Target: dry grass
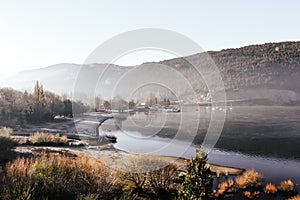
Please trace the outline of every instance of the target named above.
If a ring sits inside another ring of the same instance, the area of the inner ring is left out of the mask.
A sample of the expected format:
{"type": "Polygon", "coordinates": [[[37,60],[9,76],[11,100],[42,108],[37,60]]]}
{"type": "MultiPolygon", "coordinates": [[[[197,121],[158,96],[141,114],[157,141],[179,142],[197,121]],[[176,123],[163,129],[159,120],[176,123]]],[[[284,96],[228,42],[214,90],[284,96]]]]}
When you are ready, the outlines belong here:
{"type": "Polygon", "coordinates": [[[150,190],[159,196],[168,196],[169,193],[176,188],[175,180],[178,176],[177,171],[177,166],[173,164],[167,164],[166,162],[166,166],[162,168],[160,168],[150,172],[149,175],[149,182],[150,190]]]}
{"type": "Polygon", "coordinates": [[[278,189],[283,192],[285,193],[289,193],[294,191],[294,183],[290,180],[285,180],[287,181],[282,181],[279,186],[278,189]]]}
{"type": "MultiPolygon", "coordinates": [[[[29,159],[19,158],[13,162],[7,165],[6,172],[7,170],[7,179],[8,185],[14,185],[16,179],[19,185],[18,188],[33,188],[32,190],[31,199],[39,199],[42,197],[52,199],[59,199],[63,198],[70,199],[74,199],[77,197],[95,197],[94,194],[97,194],[97,198],[102,199],[109,199],[113,198],[113,195],[119,195],[120,189],[118,182],[118,172],[109,170],[106,166],[97,160],[89,157],[80,157],[72,158],[64,156],[57,156],[50,155],[34,159],[29,159]]],[[[11,200],[18,191],[11,191],[12,186],[5,194],[10,194],[11,200]]]]}
{"type": "Polygon", "coordinates": [[[238,189],[241,189],[254,188],[258,187],[262,185],[264,179],[263,175],[259,173],[253,169],[250,169],[243,173],[242,175],[237,177],[236,180],[236,185],[238,189]]]}
{"type": "Polygon", "coordinates": [[[295,196],[288,199],[289,200],[300,200],[300,195],[295,196]]]}
{"type": "Polygon", "coordinates": [[[10,137],[13,132],[14,131],[10,128],[5,127],[1,127],[0,130],[0,137],[10,137]]]}
{"type": "Polygon", "coordinates": [[[62,144],[67,144],[68,139],[67,138],[66,136],[61,136],[58,134],[57,134],[43,133],[38,132],[31,135],[30,134],[29,141],[33,144],[41,144],[45,143],[62,144]]]}
{"type": "Polygon", "coordinates": [[[270,183],[266,185],[264,189],[265,193],[268,194],[276,194],[278,190],[276,186],[273,184],[270,183]]]}
{"type": "Polygon", "coordinates": [[[143,156],[135,156],[131,158],[129,157],[126,164],[124,166],[125,171],[123,173],[123,183],[125,191],[129,191],[133,194],[137,194],[137,195],[145,193],[156,196],[163,197],[169,196],[168,197],[174,196],[174,191],[177,191],[175,180],[178,176],[177,171],[177,166],[173,164],[169,164],[168,162],[152,157],[148,156],[147,157],[143,156]]]}

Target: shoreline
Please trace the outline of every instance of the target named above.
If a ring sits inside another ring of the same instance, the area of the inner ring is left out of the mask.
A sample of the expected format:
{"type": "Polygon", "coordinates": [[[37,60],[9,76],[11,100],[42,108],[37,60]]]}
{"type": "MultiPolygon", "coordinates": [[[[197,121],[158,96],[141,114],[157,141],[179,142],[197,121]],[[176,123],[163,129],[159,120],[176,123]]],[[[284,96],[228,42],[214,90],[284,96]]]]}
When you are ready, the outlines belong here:
{"type": "MultiPolygon", "coordinates": [[[[45,152],[60,153],[68,155],[71,154],[80,156],[84,155],[93,157],[105,163],[109,166],[113,167],[118,168],[118,163],[122,163],[124,161],[128,158],[137,158],[141,156],[146,157],[152,158],[168,163],[172,163],[178,166],[178,170],[185,170],[186,165],[188,161],[187,159],[180,157],[169,156],[159,155],[155,155],[139,154],[127,152],[119,149],[114,148],[112,145],[93,146],[73,147],[61,147],[41,146],[25,145],[21,145],[23,146],[18,146],[13,150],[20,155],[25,154],[32,155],[39,154],[39,152],[45,152]]],[[[237,176],[243,173],[245,169],[234,167],[226,166],[210,163],[208,163],[214,176],[217,172],[222,176],[237,176]]]]}

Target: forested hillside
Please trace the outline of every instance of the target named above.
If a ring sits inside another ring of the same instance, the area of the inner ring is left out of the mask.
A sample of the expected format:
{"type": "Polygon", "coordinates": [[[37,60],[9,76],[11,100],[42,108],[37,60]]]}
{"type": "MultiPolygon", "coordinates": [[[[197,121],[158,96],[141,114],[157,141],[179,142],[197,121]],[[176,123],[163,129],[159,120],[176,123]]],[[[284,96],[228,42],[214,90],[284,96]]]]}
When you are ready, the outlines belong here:
{"type": "MultiPolygon", "coordinates": [[[[262,99],[269,100],[274,102],[281,101],[277,103],[290,103],[292,104],[299,100],[300,84],[300,42],[283,42],[281,43],[269,43],[261,45],[253,45],[235,49],[228,49],[220,51],[216,51],[208,52],[216,65],[219,69],[229,98],[254,99],[262,99]]],[[[203,59],[203,54],[199,53],[185,58],[178,58],[160,62],[160,63],[172,66],[181,71],[187,76],[193,76],[190,70],[191,67],[187,60],[192,61],[193,64],[203,59]]]]}
{"type": "MultiPolygon", "coordinates": [[[[177,58],[159,62],[157,63],[167,65],[177,70],[186,77],[188,81],[192,84],[194,89],[199,96],[198,99],[192,99],[190,94],[184,94],[188,90],[181,84],[174,80],[174,85],[185,98],[187,103],[194,103],[204,101],[209,101],[208,95],[209,91],[204,81],[197,74],[191,65],[187,60],[201,65],[210,65],[211,63],[207,62],[206,55],[210,56],[219,70],[224,83],[228,100],[241,100],[247,104],[286,105],[300,105],[300,42],[283,42],[279,43],[270,43],[258,45],[254,45],[233,49],[227,49],[219,51],[211,51],[207,53],[201,53],[181,58],[177,58]]],[[[31,88],[37,76],[42,81],[49,90],[55,93],[61,94],[65,93],[69,94],[73,92],[74,84],[78,79],[77,75],[79,71],[83,76],[79,78],[82,84],[77,92],[82,94],[82,96],[90,96],[86,92],[87,88],[92,88],[107,65],[105,64],[88,64],[84,65],[72,64],[58,64],[45,68],[22,72],[8,78],[0,81],[1,87],[11,87],[23,90],[27,88],[31,88]]],[[[134,67],[111,65],[105,76],[102,76],[99,84],[104,86],[94,94],[104,97],[109,96],[110,92],[121,77],[134,67]]],[[[147,67],[147,69],[137,77],[146,79],[148,74],[154,70],[158,70],[156,63],[152,63],[153,67],[147,67]]],[[[128,78],[134,80],[137,76],[128,78]]],[[[127,91],[125,85],[122,91],[127,91]]]]}

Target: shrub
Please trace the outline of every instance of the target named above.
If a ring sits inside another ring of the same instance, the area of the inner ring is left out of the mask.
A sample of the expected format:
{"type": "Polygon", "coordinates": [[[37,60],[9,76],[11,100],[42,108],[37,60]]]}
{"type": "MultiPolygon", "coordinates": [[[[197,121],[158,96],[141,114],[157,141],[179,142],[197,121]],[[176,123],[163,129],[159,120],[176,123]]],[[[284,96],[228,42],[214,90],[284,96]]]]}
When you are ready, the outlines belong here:
{"type": "Polygon", "coordinates": [[[99,199],[99,195],[97,194],[90,194],[86,195],[79,195],[77,198],[77,200],[95,200],[99,199]]]}
{"type": "Polygon", "coordinates": [[[175,181],[177,177],[178,177],[176,172],[177,170],[177,166],[173,164],[167,164],[166,162],[166,166],[162,168],[157,169],[149,173],[149,182],[150,190],[155,193],[155,194],[161,198],[166,199],[172,197],[170,196],[175,196],[174,192],[176,191],[176,186],[175,181]]]}
{"type": "Polygon", "coordinates": [[[29,141],[33,144],[43,144],[47,143],[60,144],[67,144],[67,140],[68,141],[66,136],[60,136],[59,134],[53,135],[55,134],[46,133],[42,133],[38,132],[31,135],[30,134],[29,141]]]}
{"type": "Polygon", "coordinates": [[[239,189],[255,188],[261,186],[264,179],[263,175],[257,172],[253,169],[249,169],[251,170],[246,170],[242,175],[237,177],[236,180],[236,185],[238,188],[239,189]]]}
{"type": "Polygon", "coordinates": [[[10,152],[16,145],[17,147],[17,142],[14,140],[8,137],[0,137],[0,159],[2,158],[6,158],[7,156],[6,154],[10,152]]]}
{"type": "Polygon", "coordinates": [[[192,158],[187,164],[186,171],[187,171],[183,185],[182,189],[179,194],[179,199],[195,199],[199,200],[204,199],[208,199],[212,192],[212,183],[211,172],[209,167],[207,164],[207,155],[208,154],[203,151],[198,150],[197,149],[195,158],[192,158]]]}
{"type": "Polygon", "coordinates": [[[169,164],[168,162],[150,156],[144,157],[146,156],[133,156],[128,158],[127,162],[124,166],[123,179],[124,190],[129,191],[133,194],[137,194],[138,195],[147,193],[153,196],[154,195],[160,198],[165,198],[163,199],[169,198],[175,195],[176,191],[175,184],[175,180],[177,177],[176,170],[177,172],[177,166],[173,164],[169,164]]]}
{"type": "Polygon", "coordinates": [[[1,127],[0,130],[0,137],[10,137],[13,132],[14,131],[10,128],[5,127],[1,127]]]}
{"type": "Polygon", "coordinates": [[[273,194],[277,193],[278,190],[274,184],[269,183],[269,184],[266,185],[264,189],[265,193],[268,194],[273,194]]]}
{"type": "Polygon", "coordinates": [[[30,200],[33,198],[32,196],[34,188],[32,185],[26,184],[21,183],[18,179],[12,179],[8,184],[8,181],[6,177],[3,177],[2,182],[2,186],[1,190],[0,197],[2,200],[10,200],[14,199],[19,200],[30,200]]]}
{"type": "Polygon", "coordinates": [[[294,183],[290,180],[285,180],[287,181],[282,181],[279,186],[278,189],[283,192],[286,193],[290,193],[294,191],[294,183]]]}
{"type": "Polygon", "coordinates": [[[13,131],[11,128],[3,127],[1,128],[0,129],[0,160],[1,162],[6,161],[9,159],[10,153],[12,149],[16,146],[17,146],[17,142],[11,138],[10,137],[13,131]]]}
{"type": "Polygon", "coordinates": [[[300,200],[300,195],[295,196],[288,199],[289,200],[300,200]]]}
{"type": "Polygon", "coordinates": [[[219,184],[217,194],[219,195],[217,196],[223,195],[227,192],[231,190],[232,189],[234,185],[234,181],[232,179],[228,179],[228,180],[223,182],[219,184]]]}
{"type": "Polygon", "coordinates": [[[243,192],[243,195],[247,197],[248,198],[255,198],[259,196],[260,195],[260,191],[254,191],[252,192],[247,190],[243,192]]]}
{"type": "Polygon", "coordinates": [[[147,181],[148,173],[150,170],[151,162],[149,158],[147,157],[139,156],[135,156],[133,157],[128,157],[127,161],[128,162],[123,165],[125,166],[121,166],[123,173],[122,172],[122,177],[124,188],[122,188],[126,191],[129,191],[133,193],[139,193],[146,189],[147,189],[147,181]]]}
{"type": "Polygon", "coordinates": [[[9,197],[14,200],[13,196],[18,192],[13,188],[21,188],[21,191],[25,191],[29,190],[30,192],[31,199],[39,199],[43,198],[56,199],[63,199],[61,198],[72,199],[80,198],[83,199],[89,199],[96,198],[95,193],[99,199],[111,199],[115,195],[119,195],[120,189],[116,181],[118,173],[119,172],[111,171],[100,162],[94,159],[87,157],[80,157],[72,158],[64,156],[56,156],[50,155],[34,159],[29,159],[19,158],[13,162],[7,165],[6,169],[7,173],[7,180],[5,184],[3,184],[7,189],[3,195],[9,197]]]}
{"type": "Polygon", "coordinates": [[[134,200],[139,199],[137,194],[133,194],[130,192],[125,192],[117,199],[120,200],[134,200]]]}

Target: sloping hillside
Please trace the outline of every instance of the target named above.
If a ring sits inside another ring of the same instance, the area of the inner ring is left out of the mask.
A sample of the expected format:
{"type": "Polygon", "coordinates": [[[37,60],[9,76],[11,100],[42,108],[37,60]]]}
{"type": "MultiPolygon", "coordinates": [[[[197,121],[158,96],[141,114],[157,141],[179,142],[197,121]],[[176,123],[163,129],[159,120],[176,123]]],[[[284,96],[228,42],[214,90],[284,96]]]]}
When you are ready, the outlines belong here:
{"type": "MultiPolygon", "coordinates": [[[[253,45],[235,49],[230,49],[208,52],[220,71],[226,90],[228,99],[233,100],[239,99],[248,104],[267,104],[290,105],[300,104],[300,42],[282,42],[280,43],[270,43],[259,45],[253,45]]],[[[81,65],[73,64],[59,64],[45,68],[34,70],[21,72],[5,80],[0,80],[1,87],[12,87],[18,89],[28,89],[33,87],[35,80],[39,80],[43,83],[45,88],[59,94],[72,92],[81,65]]],[[[187,60],[191,61],[194,63],[203,62],[204,53],[200,53],[183,58],[177,58],[159,62],[157,63],[167,65],[177,70],[190,80],[199,96],[199,101],[204,101],[208,99],[201,99],[201,96],[207,96],[208,90],[204,81],[200,78],[195,76],[193,68],[187,60]]],[[[114,65],[110,68],[111,72],[105,78],[103,84],[107,84],[104,90],[99,92],[102,96],[106,96],[113,87],[114,83],[133,67],[123,67],[114,65]]],[[[92,80],[103,71],[106,66],[105,64],[92,64],[82,66],[83,79],[84,84],[80,92],[84,93],[86,88],[90,87],[92,80]]],[[[157,65],[153,65],[153,68],[148,68],[148,70],[157,70],[157,65]]],[[[183,92],[185,89],[178,85],[183,92]]],[[[140,76],[147,76],[146,72],[140,76]]],[[[186,94],[187,100],[190,94],[186,94]]],[[[177,84],[175,80],[173,84],[177,84]]]]}
{"type": "MultiPolygon", "coordinates": [[[[208,52],[219,69],[224,83],[228,99],[242,99],[253,100],[252,103],[267,104],[271,103],[284,104],[294,104],[299,101],[300,83],[300,42],[284,42],[280,43],[269,43],[261,45],[253,45],[235,49],[228,49],[220,51],[208,52]]],[[[192,63],[196,62],[201,59],[202,53],[183,58],[178,58],[161,62],[163,64],[176,67],[180,71],[186,74],[186,76],[193,76],[189,71],[191,67],[187,60],[192,61],[192,63]]]]}

